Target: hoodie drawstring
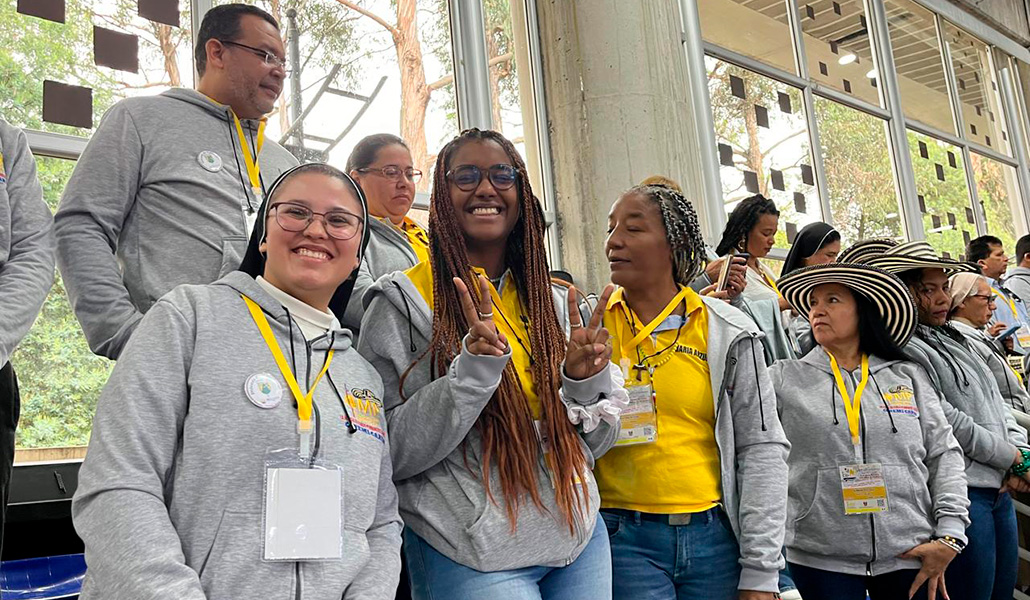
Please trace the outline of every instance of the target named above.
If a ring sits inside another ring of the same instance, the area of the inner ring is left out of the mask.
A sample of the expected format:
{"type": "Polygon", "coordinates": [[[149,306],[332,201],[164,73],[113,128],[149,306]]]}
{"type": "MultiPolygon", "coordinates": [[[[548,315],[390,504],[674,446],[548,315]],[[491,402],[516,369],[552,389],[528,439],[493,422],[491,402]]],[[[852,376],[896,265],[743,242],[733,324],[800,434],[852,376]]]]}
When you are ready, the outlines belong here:
{"type": "Polygon", "coordinates": [[[833,414],[833,421],[834,425],[839,425],[839,419],[836,410],[836,382],[831,374],[830,380],[831,386],[831,402],[833,414]]]}
{"type": "Polygon", "coordinates": [[[947,347],[939,338],[937,333],[931,330],[928,335],[920,335],[919,337],[925,341],[929,346],[940,354],[948,365],[957,386],[969,387],[969,383],[966,372],[947,348],[947,347]],[[958,372],[963,373],[962,382],[960,383],[958,377],[958,372]]]}
{"type": "Polygon", "coordinates": [[[410,351],[413,353],[417,352],[417,348],[413,340],[413,327],[410,308],[405,294],[400,286],[396,281],[392,281],[393,285],[397,287],[399,293],[404,304],[407,317],[408,330],[410,351]]]}

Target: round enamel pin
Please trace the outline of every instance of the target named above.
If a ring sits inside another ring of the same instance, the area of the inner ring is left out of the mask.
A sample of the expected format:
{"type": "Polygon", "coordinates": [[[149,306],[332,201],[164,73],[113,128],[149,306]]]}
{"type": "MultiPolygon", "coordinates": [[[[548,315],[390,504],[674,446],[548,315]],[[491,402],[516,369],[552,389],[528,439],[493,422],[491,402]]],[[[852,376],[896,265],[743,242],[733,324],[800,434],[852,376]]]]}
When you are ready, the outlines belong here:
{"type": "Polygon", "coordinates": [[[255,406],[265,409],[270,409],[279,405],[283,395],[283,389],[278,380],[268,374],[260,373],[252,375],[248,378],[245,384],[245,392],[248,398],[255,406]]]}
{"type": "Polygon", "coordinates": [[[201,151],[197,158],[199,164],[206,170],[213,173],[220,171],[223,165],[221,157],[216,153],[212,151],[201,151]]]}

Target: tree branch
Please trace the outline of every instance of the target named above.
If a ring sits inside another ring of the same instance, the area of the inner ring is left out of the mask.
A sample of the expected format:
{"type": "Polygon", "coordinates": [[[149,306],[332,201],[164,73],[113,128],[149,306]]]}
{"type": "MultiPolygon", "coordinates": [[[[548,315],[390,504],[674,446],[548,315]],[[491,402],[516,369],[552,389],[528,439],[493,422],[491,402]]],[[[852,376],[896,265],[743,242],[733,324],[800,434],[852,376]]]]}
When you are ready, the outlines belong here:
{"type": "Polygon", "coordinates": [[[388,31],[395,40],[399,39],[400,35],[400,31],[394,26],[378,15],[364,8],[349,0],[335,0],[340,4],[371,19],[388,31]]]}
{"type": "MultiPolygon", "coordinates": [[[[431,92],[451,84],[454,82],[454,74],[445,76],[432,83],[428,84],[427,89],[431,92]]],[[[488,68],[501,64],[510,62],[513,58],[513,53],[508,53],[491,58],[488,63],[488,68]]]]}

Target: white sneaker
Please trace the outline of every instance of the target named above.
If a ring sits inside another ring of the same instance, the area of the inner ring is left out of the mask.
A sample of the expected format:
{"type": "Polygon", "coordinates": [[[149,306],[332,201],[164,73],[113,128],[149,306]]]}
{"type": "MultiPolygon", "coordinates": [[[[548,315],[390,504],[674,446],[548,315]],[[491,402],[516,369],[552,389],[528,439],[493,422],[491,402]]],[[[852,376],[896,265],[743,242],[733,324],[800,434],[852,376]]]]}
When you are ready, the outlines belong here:
{"type": "Polygon", "coordinates": [[[792,589],[781,593],[779,597],[783,600],[802,600],[802,596],[800,594],[797,589],[792,589]]]}

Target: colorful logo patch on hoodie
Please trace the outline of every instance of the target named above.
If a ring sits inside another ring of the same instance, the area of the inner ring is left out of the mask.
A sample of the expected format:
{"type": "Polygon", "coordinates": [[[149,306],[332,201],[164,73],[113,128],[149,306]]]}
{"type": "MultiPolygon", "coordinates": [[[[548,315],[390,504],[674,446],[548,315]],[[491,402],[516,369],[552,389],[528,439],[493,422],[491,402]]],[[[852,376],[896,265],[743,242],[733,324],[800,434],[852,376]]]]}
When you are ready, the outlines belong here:
{"type": "Polygon", "coordinates": [[[0,152],[0,184],[6,183],[7,179],[4,167],[3,156],[0,152]]]}
{"type": "Polygon", "coordinates": [[[890,387],[887,392],[883,394],[883,399],[886,405],[880,407],[882,411],[888,411],[892,414],[899,414],[919,417],[918,407],[915,402],[914,389],[904,385],[890,387]]]}
{"type": "Polygon", "coordinates": [[[346,401],[351,421],[357,430],[373,437],[385,444],[385,433],[381,427],[383,407],[381,400],[377,398],[370,389],[353,389],[346,395],[346,401]]]}

